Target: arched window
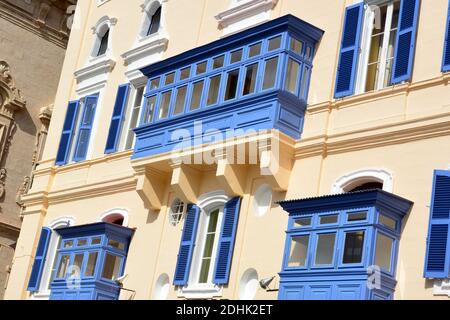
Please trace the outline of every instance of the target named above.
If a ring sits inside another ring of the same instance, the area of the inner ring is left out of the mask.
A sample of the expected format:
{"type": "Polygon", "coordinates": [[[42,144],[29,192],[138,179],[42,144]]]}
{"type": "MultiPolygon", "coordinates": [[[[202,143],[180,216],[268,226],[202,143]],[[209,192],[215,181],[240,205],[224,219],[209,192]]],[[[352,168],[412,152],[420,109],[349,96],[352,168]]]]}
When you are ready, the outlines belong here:
{"type": "Polygon", "coordinates": [[[157,33],[159,31],[161,19],[161,6],[159,6],[155,12],[150,18],[150,24],[147,32],[147,36],[157,33]]]}
{"type": "Polygon", "coordinates": [[[100,217],[100,221],[112,224],[114,224],[122,226],[128,226],[128,211],[123,209],[113,209],[106,212],[100,217]]]}
{"type": "Polygon", "coordinates": [[[101,57],[108,54],[109,51],[111,51],[111,41],[112,29],[115,25],[117,23],[117,19],[104,16],[97,23],[92,29],[95,36],[94,44],[92,50],[91,57],[95,58],[97,57],[101,57]]]}
{"type": "Polygon", "coordinates": [[[162,0],[146,0],[142,6],[144,13],[144,19],[141,30],[140,34],[140,38],[145,38],[152,35],[157,34],[162,29],[163,25],[163,9],[162,0]]]}
{"type": "Polygon", "coordinates": [[[360,170],[346,175],[339,178],[333,186],[332,193],[336,194],[338,193],[359,191],[375,189],[380,189],[389,192],[393,193],[393,179],[392,174],[385,170],[381,169],[367,169],[365,170],[360,170]]]}

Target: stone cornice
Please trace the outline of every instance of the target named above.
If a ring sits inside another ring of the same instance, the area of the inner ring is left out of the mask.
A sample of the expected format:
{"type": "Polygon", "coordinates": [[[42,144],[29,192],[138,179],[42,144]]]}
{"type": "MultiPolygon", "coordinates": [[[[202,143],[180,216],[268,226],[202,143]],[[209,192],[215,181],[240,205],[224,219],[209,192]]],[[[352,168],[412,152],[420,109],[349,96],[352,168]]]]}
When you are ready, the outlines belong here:
{"type": "Polygon", "coordinates": [[[277,4],[278,0],[250,0],[246,1],[241,1],[242,3],[235,4],[230,8],[222,12],[215,16],[216,19],[221,27],[225,27],[234,22],[246,17],[253,15],[272,9],[277,4]]]}
{"type": "Polygon", "coordinates": [[[111,72],[114,67],[116,63],[115,61],[109,58],[105,58],[98,61],[95,61],[84,67],[76,71],[75,71],[74,75],[78,82],[85,80],[84,79],[92,78],[98,75],[107,73],[111,72]]]}

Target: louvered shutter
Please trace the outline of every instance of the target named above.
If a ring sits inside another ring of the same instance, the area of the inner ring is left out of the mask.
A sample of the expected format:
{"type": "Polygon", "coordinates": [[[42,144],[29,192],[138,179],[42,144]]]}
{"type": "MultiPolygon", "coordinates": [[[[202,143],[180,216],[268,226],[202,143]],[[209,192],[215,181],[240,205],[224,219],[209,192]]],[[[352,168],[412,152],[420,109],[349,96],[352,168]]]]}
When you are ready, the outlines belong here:
{"type": "Polygon", "coordinates": [[[450,243],[449,239],[450,213],[450,171],[444,171],[436,170],[434,176],[432,198],[430,213],[430,217],[425,264],[425,270],[424,274],[425,278],[446,278],[449,276],[450,260],[450,243]]]}
{"type": "Polygon", "coordinates": [[[196,205],[190,204],[187,209],[181,242],[178,255],[176,267],[173,284],[181,286],[187,285],[188,281],[189,275],[193,252],[195,246],[195,242],[197,233],[198,222],[200,213],[200,209],[196,205]]]}
{"type": "Polygon", "coordinates": [[[73,160],[78,162],[86,159],[93,127],[96,109],[98,101],[98,95],[90,96],[85,98],[84,103],[83,113],[81,118],[75,150],[73,160]]]}
{"type": "Polygon", "coordinates": [[[117,93],[113,114],[110,126],[105,149],[105,154],[108,154],[116,152],[119,144],[121,131],[127,103],[129,90],[129,84],[126,84],[119,86],[117,93]]]}
{"type": "Polygon", "coordinates": [[[71,143],[73,139],[74,133],[75,122],[77,117],[79,106],[79,100],[69,102],[64,123],[63,130],[61,137],[57,155],[56,160],[56,165],[63,165],[67,164],[68,160],[69,152],[71,143]]]}
{"type": "Polygon", "coordinates": [[[213,284],[228,284],[231,265],[238,222],[241,200],[240,196],[232,199],[225,205],[224,212],[221,235],[220,236],[215,266],[213,284]]]}
{"type": "Polygon", "coordinates": [[[355,86],[355,81],[359,56],[364,10],[364,3],[362,2],[346,8],[346,15],[345,17],[338,64],[337,76],[335,88],[335,98],[340,98],[354,94],[355,86]]]}
{"type": "Polygon", "coordinates": [[[396,37],[396,45],[394,57],[393,72],[391,83],[393,84],[397,84],[402,82],[411,80],[414,59],[416,39],[420,4],[420,0],[401,0],[400,6],[399,25],[396,37]]]}
{"type": "Polygon", "coordinates": [[[39,290],[39,287],[44,267],[47,253],[52,231],[48,228],[42,228],[42,229],[35,257],[29,281],[27,290],[31,292],[35,292],[39,290]]]}
{"type": "Polygon", "coordinates": [[[446,27],[445,40],[443,58],[443,62],[442,71],[445,72],[450,71],[450,0],[449,2],[449,6],[448,10],[446,27]]]}

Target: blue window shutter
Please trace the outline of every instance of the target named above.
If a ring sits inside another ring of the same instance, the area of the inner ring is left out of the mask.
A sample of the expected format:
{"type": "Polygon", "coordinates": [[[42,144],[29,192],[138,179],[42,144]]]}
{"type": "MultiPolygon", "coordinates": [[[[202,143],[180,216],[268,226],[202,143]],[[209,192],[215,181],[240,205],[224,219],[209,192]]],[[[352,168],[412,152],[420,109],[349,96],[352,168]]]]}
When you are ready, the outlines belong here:
{"type": "Polygon", "coordinates": [[[399,25],[396,37],[396,44],[393,67],[393,73],[391,83],[393,84],[397,84],[402,82],[411,80],[415,51],[416,36],[417,32],[420,4],[420,0],[401,0],[400,6],[399,25]]]}
{"type": "Polygon", "coordinates": [[[425,278],[446,278],[449,276],[450,260],[450,239],[449,235],[450,217],[450,171],[446,171],[436,170],[434,176],[432,198],[431,204],[429,228],[427,242],[427,247],[425,263],[425,270],[424,274],[425,278]]]}
{"type": "Polygon", "coordinates": [[[89,146],[90,138],[93,126],[94,119],[95,117],[95,113],[98,101],[98,95],[86,97],[84,101],[83,113],[80,120],[80,124],[78,134],[73,160],[77,162],[85,160],[86,158],[89,146]]]}
{"type": "Polygon", "coordinates": [[[73,137],[74,133],[75,121],[77,117],[79,106],[79,100],[75,101],[71,101],[68,106],[65,119],[59,147],[56,160],[56,165],[65,165],[68,161],[68,155],[73,137]]]}
{"type": "Polygon", "coordinates": [[[47,228],[43,228],[40,237],[36,252],[35,258],[30,277],[27,290],[31,292],[35,292],[39,290],[40,281],[42,276],[43,271],[46,257],[51,235],[52,233],[51,229],[47,228]]]}
{"type": "Polygon", "coordinates": [[[177,261],[173,284],[181,286],[187,285],[190,269],[193,252],[195,245],[195,241],[197,233],[198,222],[200,213],[200,209],[196,205],[190,204],[187,209],[181,242],[179,251],[177,261]]]}
{"type": "Polygon", "coordinates": [[[225,206],[221,233],[218,247],[213,283],[218,285],[228,283],[231,266],[238,221],[241,201],[241,197],[237,197],[230,200],[225,206]]]}
{"type": "Polygon", "coordinates": [[[339,57],[339,61],[335,89],[335,98],[340,98],[354,94],[358,60],[359,56],[364,12],[364,3],[362,2],[355,5],[349,6],[346,10],[339,57]]]}
{"type": "Polygon", "coordinates": [[[116,152],[119,144],[122,125],[125,113],[128,96],[130,86],[128,83],[123,85],[119,86],[117,93],[113,114],[110,126],[105,150],[105,154],[108,154],[116,152]]]}
{"type": "Polygon", "coordinates": [[[446,72],[450,71],[450,0],[449,3],[449,7],[448,11],[446,29],[445,40],[443,57],[443,61],[442,72],[446,72]]]}

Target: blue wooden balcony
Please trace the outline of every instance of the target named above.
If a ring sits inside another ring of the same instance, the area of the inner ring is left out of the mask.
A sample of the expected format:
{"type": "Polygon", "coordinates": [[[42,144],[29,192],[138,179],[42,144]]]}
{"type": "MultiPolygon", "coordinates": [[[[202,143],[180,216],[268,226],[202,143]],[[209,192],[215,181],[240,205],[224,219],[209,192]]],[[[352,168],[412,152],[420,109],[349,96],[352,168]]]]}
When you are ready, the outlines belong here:
{"type": "Polygon", "coordinates": [[[216,41],[146,67],[140,70],[149,78],[145,95],[145,104],[139,127],[135,129],[136,142],[133,159],[145,157],[176,150],[184,147],[213,142],[218,133],[227,138],[252,132],[275,129],[296,139],[301,137],[314,55],[317,43],[323,35],[323,31],[291,15],[287,15],[242,32],[216,41]]]}

